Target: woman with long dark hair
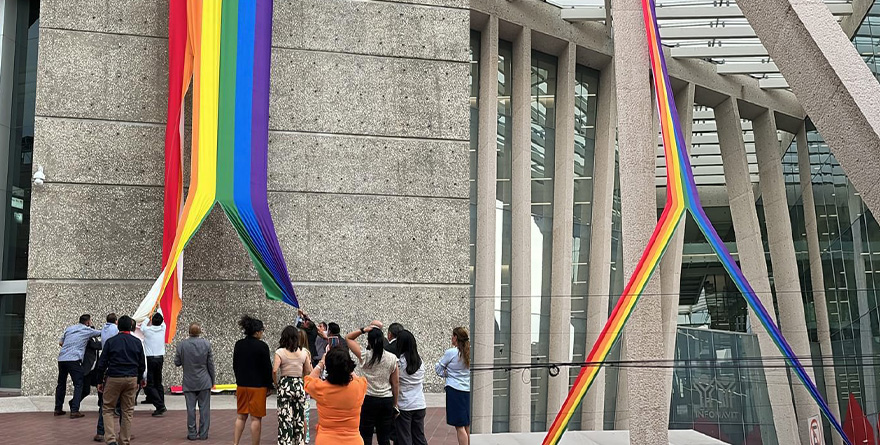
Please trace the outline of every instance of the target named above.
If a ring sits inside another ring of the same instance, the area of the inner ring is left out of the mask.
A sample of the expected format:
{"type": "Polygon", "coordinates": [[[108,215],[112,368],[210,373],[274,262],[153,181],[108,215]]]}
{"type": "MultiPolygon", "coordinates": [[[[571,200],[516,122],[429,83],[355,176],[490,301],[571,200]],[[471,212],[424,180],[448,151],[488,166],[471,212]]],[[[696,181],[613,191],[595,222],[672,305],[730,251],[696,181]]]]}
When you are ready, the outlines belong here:
{"type": "Polygon", "coordinates": [[[304,378],[306,392],[316,401],[318,413],[318,422],[315,445],[364,445],[359,432],[359,419],[367,388],[367,382],[365,378],[353,375],[355,364],[346,349],[336,347],[330,349],[314,369],[304,378]],[[321,375],[326,370],[326,380],[321,380],[321,375]]]}
{"type": "Polygon", "coordinates": [[[415,338],[410,331],[404,330],[398,333],[396,342],[399,354],[399,393],[398,404],[399,414],[395,420],[396,439],[394,445],[427,445],[424,429],[426,410],[426,404],[423,386],[424,385],[425,371],[423,362],[418,352],[415,338]]]}
{"type": "Polygon", "coordinates": [[[398,396],[399,374],[397,357],[392,353],[384,350],[384,337],[380,328],[375,326],[368,326],[348,334],[346,338],[349,348],[359,360],[359,371],[367,380],[367,391],[361,412],[360,427],[360,433],[365,444],[371,443],[374,431],[379,445],[390,445],[390,439],[393,428],[398,396]],[[360,344],[355,340],[363,334],[367,334],[367,351],[362,352],[360,344]]]}
{"type": "Polygon", "coordinates": [[[236,380],[237,417],[234,432],[234,444],[238,445],[244,430],[249,415],[252,419],[250,426],[252,444],[256,445],[260,443],[261,421],[266,414],[266,399],[268,391],[273,388],[272,379],[272,361],[268,345],[261,340],[264,332],[264,325],[260,320],[244,315],[238,323],[245,337],[236,342],[233,354],[233,368],[236,380]]]}
{"type": "Polygon", "coordinates": [[[293,326],[288,326],[283,330],[279,343],[279,348],[275,351],[273,369],[273,379],[278,389],[277,409],[278,415],[278,445],[304,445],[308,442],[307,397],[304,387],[303,377],[312,372],[311,357],[305,332],[293,326]]]}
{"type": "Polygon", "coordinates": [[[469,445],[470,407],[470,347],[468,331],[463,327],[458,327],[453,330],[452,337],[452,348],[447,349],[439,362],[435,366],[435,371],[438,376],[445,378],[447,424],[456,428],[457,436],[459,445],[469,445]]]}

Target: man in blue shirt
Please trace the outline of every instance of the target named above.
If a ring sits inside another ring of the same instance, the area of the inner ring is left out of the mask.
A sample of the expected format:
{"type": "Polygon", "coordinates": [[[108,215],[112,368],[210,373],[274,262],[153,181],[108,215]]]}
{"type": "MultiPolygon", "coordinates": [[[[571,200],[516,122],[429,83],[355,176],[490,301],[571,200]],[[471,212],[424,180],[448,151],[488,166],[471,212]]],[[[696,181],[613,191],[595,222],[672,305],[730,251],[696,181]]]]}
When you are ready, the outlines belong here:
{"type": "Polygon", "coordinates": [[[70,409],[70,418],[80,418],[85,416],[80,411],[80,405],[84,381],[84,375],[82,367],[82,363],[87,345],[90,339],[101,335],[101,331],[92,328],[91,318],[89,314],[83,314],[80,318],[78,324],[68,327],[60,338],[58,343],[61,347],[58,358],[58,366],[59,372],[55,395],[55,406],[54,413],[56,417],[66,414],[62,409],[64,399],[66,395],[67,378],[70,374],[74,387],[74,394],[69,403],[70,409]]]}

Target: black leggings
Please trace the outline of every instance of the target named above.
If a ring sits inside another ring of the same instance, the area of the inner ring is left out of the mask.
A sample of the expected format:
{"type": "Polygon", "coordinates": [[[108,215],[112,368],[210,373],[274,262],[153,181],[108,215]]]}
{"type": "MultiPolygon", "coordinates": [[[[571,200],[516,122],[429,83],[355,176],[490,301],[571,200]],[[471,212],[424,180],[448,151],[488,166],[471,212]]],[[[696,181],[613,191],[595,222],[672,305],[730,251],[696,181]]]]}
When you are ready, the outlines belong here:
{"type": "Polygon", "coordinates": [[[394,427],[394,406],[393,397],[386,397],[382,398],[369,396],[365,397],[361,412],[359,429],[365,445],[372,444],[372,437],[375,429],[376,436],[379,445],[390,445],[390,439],[391,433],[394,427]]]}

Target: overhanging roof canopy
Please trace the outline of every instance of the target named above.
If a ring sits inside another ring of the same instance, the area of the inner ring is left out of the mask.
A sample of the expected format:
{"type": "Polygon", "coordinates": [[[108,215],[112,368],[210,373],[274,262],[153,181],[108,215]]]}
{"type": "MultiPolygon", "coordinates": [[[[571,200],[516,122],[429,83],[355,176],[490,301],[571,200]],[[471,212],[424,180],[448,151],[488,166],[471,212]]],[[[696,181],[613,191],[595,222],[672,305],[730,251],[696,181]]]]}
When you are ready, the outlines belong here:
{"type": "MultiPolygon", "coordinates": [[[[724,75],[746,75],[759,79],[761,87],[767,89],[788,88],[787,84],[734,0],[656,0],[656,11],[663,44],[670,48],[671,56],[677,58],[700,58],[718,65],[717,72],[724,75]]],[[[549,3],[559,6],[562,18],[570,22],[593,21],[605,22],[608,16],[610,1],[604,0],[545,0],[549,3]]],[[[831,12],[841,20],[853,13],[852,0],[824,0],[831,12]]]]}

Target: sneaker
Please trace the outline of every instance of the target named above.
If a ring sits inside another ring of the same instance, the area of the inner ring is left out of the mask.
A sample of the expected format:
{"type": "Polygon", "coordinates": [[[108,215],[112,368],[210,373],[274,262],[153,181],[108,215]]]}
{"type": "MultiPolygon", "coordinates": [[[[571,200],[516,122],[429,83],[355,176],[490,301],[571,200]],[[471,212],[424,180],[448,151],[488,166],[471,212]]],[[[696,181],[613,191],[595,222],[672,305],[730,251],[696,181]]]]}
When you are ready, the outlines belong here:
{"type": "Polygon", "coordinates": [[[104,440],[104,435],[98,434],[96,434],[93,439],[93,441],[98,442],[103,442],[104,440]]]}
{"type": "Polygon", "coordinates": [[[117,442],[111,442],[106,445],[118,445],[117,442]]]}
{"type": "Polygon", "coordinates": [[[55,409],[57,410],[54,410],[54,416],[61,416],[67,414],[67,412],[59,409],[55,409]]]}
{"type": "Polygon", "coordinates": [[[86,416],[82,413],[77,411],[78,412],[71,412],[70,414],[70,418],[72,419],[85,417],[86,416]]]}
{"type": "Polygon", "coordinates": [[[162,408],[156,409],[152,414],[153,417],[163,417],[166,412],[167,412],[167,408],[163,407],[162,408]]]}

